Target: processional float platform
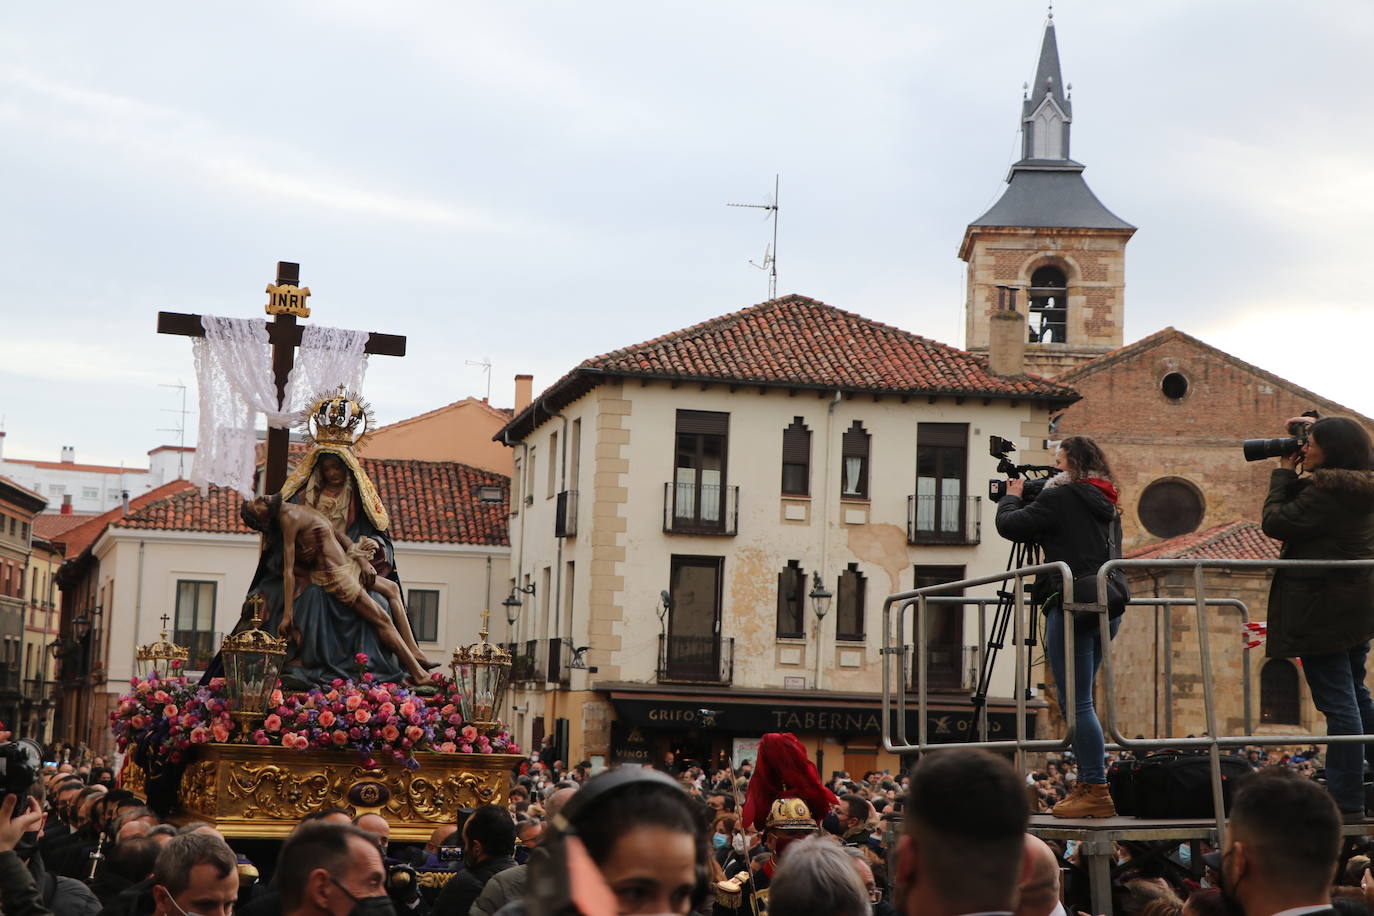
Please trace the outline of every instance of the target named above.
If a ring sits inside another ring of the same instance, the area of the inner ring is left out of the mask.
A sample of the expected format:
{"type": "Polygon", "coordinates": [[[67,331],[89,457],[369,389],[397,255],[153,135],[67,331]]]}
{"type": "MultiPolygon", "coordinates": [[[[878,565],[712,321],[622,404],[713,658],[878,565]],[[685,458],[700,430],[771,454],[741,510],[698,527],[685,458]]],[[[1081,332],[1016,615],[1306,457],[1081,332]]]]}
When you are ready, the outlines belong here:
{"type": "MultiPolygon", "coordinates": [[[[511,771],[526,758],[517,754],[418,753],[419,768],[410,769],[398,761],[366,761],[354,750],[297,750],[283,747],[225,743],[200,745],[183,773],[178,790],[180,817],[211,823],[228,838],[278,839],[287,836],[303,816],[332,806],[354,814],[377,813],[390,822],[392,841],[425,842],[437,827],[454,825],[459,808],[506,804],[511,771]]],[[[122,772],[123,786],[141,795],[148,775],[130,760],[122,772]]]]}

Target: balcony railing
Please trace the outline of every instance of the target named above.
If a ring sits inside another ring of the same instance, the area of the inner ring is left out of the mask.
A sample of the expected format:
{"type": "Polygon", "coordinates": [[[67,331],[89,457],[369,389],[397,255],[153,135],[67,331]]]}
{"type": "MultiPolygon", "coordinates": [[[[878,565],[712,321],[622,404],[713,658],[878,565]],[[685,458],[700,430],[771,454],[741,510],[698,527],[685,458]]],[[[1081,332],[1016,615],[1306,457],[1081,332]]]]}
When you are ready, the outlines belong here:
{"type": "Polygon", "coordinates": [[[660,634],[657,678],[659,682],[672,682],[729,685],[733,680],[733,638],[725,639],[714,636],[677,636],[660,634]]]}
{"type": "Polygon", "coordinates": [[[687,482],[671,483],[665,483],[663,529],[664,533],[702,535],[735,536],[738,531],[738,507],[739,487],[699,484],[687,482]]]}
{"type": "Polygon", "coordinates": [[[977,545],[981,538],[981,496],[910,495],[908,499],[907,526],[908,543],[915,545],[949,544],[977,545]]]}
{"type": "Polygon", "coordinates": [[[536,645],[536,641],[518,642],[509,644],[505,647],[512,657],[511,683],[535,680],[537,676],[536,671],[535,654],[532,648],[536,645]]]}
{"type": "Polygon", "coordinates": [[[578,490],[566,490],[557,494],[557,502],[555,522],[555,537],[572,537],[577,535],[578,495],[578,490]]]}

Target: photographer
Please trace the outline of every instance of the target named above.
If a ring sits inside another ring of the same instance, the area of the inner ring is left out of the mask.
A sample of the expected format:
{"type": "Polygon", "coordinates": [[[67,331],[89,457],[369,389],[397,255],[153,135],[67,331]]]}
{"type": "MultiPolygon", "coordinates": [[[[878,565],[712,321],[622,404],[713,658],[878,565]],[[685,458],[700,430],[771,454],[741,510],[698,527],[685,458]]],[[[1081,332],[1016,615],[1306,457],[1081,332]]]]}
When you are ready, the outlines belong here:
{"type": "MultiPolygon", "coordinates": [[[[1374,570],[1313,569],[1276,570],[1269,597],[1266,654],[1272,658],[1299,657],[1315,706],[1325,715],[1328,735],[1374,734],[1374,703],[1365,684],[1366,658],[1374,631],[1374,570]]],[[[1298,451],[1280,458],[1280,467],[1273,471],[1263,510],[1263,532],[1283,542],[1281,559],[1365,559],[1374,557],[1374,448],[1365,429],[1353,419],[1329,416],[1310,425],[1306,442],[1298,451]]],[[[1359,822],[1365,813],[1361,766],[1366,755],[1374,756],[1369,745],[1329,744],[1326,769],[1328,789],[1347,821],[1359,822]]]]}
{"type": "MultiPolygon", "coordinates": [[[[1027,503],[1022,500],[1024,480],[1008,479],[1005,496],[997,503],[996,526],[1001,536],[1016,541],[1040,543],[1045,562],[1065,561],[1076,579],[1093,576],[1107,559],[1119,555],[1120,533],[1118,495],[1105,454],[1087,437],[1069,437],[1061,443],[1054,457],[1059,473],[1047,480],[1037,499],[1027,503]]],[[[1045,649],[1058,690],[1062,710],[1074,709],[1073,749],[1079,765],[1079,777],[1068,797],[1054,806],[1051,813],[1062,818],[1115,816],[1115,809],[1106,782],[1104,736],[1094,708],[1094,680],[1103,656],[1100,627],[1094,614],[1074,619],[1074,696],[1071,704],[1064,691],[1065,678],[1063,589],[1074,590],[1074,583],[1060,583],[1057,575],[1037,575],[1031,599],[1041,606],[1046,618],[1045,649]]],[[[1113,585],[1120,590],[1112,602],[1124,605],[1124,585],[1113,585]]],[[[1110,619],[1110,634],[1114,636],[1120,624],[1119,615],[1110,619]]]]}

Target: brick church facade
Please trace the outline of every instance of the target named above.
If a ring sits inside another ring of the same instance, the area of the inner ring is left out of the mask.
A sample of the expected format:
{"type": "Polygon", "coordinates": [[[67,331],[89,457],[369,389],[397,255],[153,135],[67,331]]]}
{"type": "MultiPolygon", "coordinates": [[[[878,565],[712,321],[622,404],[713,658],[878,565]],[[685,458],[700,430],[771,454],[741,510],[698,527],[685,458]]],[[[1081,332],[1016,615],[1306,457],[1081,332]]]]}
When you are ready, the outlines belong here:
{"type": "MultiPolygon", "coordinates": [[[[1242,439],[1283,436],[1283,420],[1314,408],[1324,415],[1350,415],[1374,432],[1374,421],[1172,327],[1124,344],[1126,247],[1136,228],[1110,211],[1085,184],[1082,164],[1070,158],[1071,96],[1062,78],[1053,19],[1045,28],[1034,81],[1025,94],[1021,114],[1022,158],[1012,165],[1002,198],[966,228],[958,253],[967,264],[966,349],[995,357],[993,317],[1014,308],[1024,321],[1026,369],[1070,385],[1083,397],[1052,417],[1048,445],[1071,435],[1089,436],[1104,446],[1121,493],[1126,556],[1144,559],[1273,559],[1279,547],[1257,529],[1273,460],[1247,464],[1241,453],[1242,439]]],[[[1195,611],[1175,608],[1132,608],[1114,647],[1118,726],[1125,735],[1185,735],[1205,732],[1195,611]]],[[[1209,610],[1219,723],[1224,733],[1242,734],[1248,694],[1251,727],[1274,734],[1321,730],[1321,716],[1315,714],[1296,665],[1284,659],[1265,661],[1262,648],[1243,649],[1237,609],[1209,610]]],[[[1250,620],[1265,620],[1269,571],[1207,573],[1209,596],[1239,598],[1250,620]]],[[[1182,598],[1191,592],[1192,571],[1137,570],[1131,574],[1134,595],[1182,598]]]]}

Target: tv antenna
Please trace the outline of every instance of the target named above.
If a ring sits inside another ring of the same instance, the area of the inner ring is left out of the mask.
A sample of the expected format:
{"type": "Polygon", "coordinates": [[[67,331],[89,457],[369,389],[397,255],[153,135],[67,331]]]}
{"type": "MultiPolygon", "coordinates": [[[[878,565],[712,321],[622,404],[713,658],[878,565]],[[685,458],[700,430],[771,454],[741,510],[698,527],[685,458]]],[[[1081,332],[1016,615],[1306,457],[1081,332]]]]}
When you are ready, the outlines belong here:
{"type": "Polygon", "coordinates": [[[159,428],[158,431],[177,433],[178,437],[178,479],[185,479],[184,461],[185,457],[185,442],[186,420],[188,412],[186,403],[187,387],[179,379],[178,383],[160,383],[158,387],[166,387],[179,390],[181,395],[181,408],[161,408],[162,412],[170,412],[178,415],[178,425],[168,428],[159,428]]]}
{"type": "Polygon", "coordinates": [[[762,204],[728,203],[727,206],[732,207],[761,209],[767,211],[766,219],[771,219],[773,224],[773,235],[771,245],[767,246],[761,263],[757,263],[750,259],[749,264],[767,272],[769,277],[769,300],[776,298],[777,276],[776,262],[779,201],[779,176],[775,173],[775,186],[771,200],[762,204]]]}
{"type": "Polygon", "coordinates": [[[465,362],[467,366],[478,367],[484,371],[486,378],[486,396],[484,400],[490,403],[491,378],[492,364],[489,356],[480,361],[466,360],[465,362]]]}

